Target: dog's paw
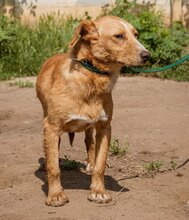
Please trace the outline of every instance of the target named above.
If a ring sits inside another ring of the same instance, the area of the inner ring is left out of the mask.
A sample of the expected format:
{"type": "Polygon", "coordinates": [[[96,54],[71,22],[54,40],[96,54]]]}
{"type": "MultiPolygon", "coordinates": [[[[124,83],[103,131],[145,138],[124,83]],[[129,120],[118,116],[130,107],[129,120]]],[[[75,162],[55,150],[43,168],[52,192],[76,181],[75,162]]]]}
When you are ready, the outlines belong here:
{"type": "Polygon", "coordinates": [[[112,199],[112,197],[107,193],[106,192],[100,193],[92,192],[94,193],[92,193],[88,196],[88,200],[92,202],[101,203],[107,203],[111,201],[112,199]]]}
{"type": "Polygon", "coordinates": [[[51,195],[48,196],[45,202],[46,205],[55,207],[62,206],[69,202],[69,200],[67,196],[66,196],[64,192],[60,191],[62,192],[55,193],[51,195]]]}

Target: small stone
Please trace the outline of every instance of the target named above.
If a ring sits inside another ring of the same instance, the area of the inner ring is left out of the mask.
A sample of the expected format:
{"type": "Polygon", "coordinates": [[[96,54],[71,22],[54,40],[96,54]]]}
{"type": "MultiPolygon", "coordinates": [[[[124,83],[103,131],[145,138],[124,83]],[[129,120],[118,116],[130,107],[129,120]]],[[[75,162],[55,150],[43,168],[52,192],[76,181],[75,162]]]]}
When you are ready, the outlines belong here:
{"type": "Polygon", "coordinates": [[[176,174],[176,176],[181,177],[183,176],[183,174],[179,172],[179,173],[176,174]]]}

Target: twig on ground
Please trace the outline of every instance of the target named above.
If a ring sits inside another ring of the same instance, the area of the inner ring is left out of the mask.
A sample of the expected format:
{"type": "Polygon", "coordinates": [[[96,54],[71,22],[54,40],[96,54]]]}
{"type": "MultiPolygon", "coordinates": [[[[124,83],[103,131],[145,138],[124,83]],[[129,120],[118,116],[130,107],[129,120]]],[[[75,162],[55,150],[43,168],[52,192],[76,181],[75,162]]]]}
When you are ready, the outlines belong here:
{"type": "MultiPolygon", "coordinates": [[[[184,166],[189,162],[189,158],[187,158],[182,164],[178,165],[175,169],[170,169],[172,168],[157,171],[153,173],[151,174],[153,174],[152,176],[153,178],[153,175],[157,173],[161,173],[170,172],[174,170],[178,170],[180,168],[184,166]]],[[[121,181],[127,179],[141,178],[146,177],[148,173],[144,173],[142,174],[138,174],[131,176],[124,177],[116,180],[117,181],[121,181]]]]}
{"type": "Polygon", "coordinates": [[[113,198],[111,203],[107,204],[100,205],[99,207],[103,207],[107,206],[105,207],[110,206],[114,206],[120,198],[121,197],[118,197],[122,192],[125,188],[126,190],[126,186],[124,185],[113,198]]]}
{"type": "Polygon", "coordinates": [[[189,158],[187,158],[183,163],[176,167],[176,169],[178,169],[184,166],[189,162],[189,158]]]}

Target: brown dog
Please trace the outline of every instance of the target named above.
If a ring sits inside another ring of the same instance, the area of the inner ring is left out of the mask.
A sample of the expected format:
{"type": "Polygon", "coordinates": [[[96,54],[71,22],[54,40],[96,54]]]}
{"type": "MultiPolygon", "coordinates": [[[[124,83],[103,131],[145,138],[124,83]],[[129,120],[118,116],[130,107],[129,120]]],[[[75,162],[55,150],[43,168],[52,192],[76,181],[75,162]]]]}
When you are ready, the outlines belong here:
{"type": "Polygon", "coordinates": [[[124,65],[129,66],[134,66],[144,64],[149,58],[149,53],[137,39],[137,32],[133,26],[120,18],[111,16],[105,16],[93,21],[83,20],[76,29],[72,40],[70,44],[70,52],[55,56],[47,60],[38,76],[36,88],[37,90],[37,95],[41,102],[44,113],[44,147],[46,158],[46,164],[48,176],[48,197],[45,204],[52,206],[60,206],[68,202],[68,198],[64,192],[60,182],[60,174],[58,153],[60,142],[60,137],[63,132],[68,132],[72,143],[74,132],[85,131],[85,141],[88,157],[88,162],[87,169],[92,171],[92,175],[91,192],[88,199],[98,203],[106,203],[111,200],[111,196],[105,191],[104,180],[104,174],[111,136],[111,124],[113,105],[111,92],[115,84],[121,69],[124,65]],[[83,60],[87,60],[87,64],[93,67],[90,71],[83,64],[83,60]],[[93,140],[93,129],[96,129],[96,141],[93,140]]]}

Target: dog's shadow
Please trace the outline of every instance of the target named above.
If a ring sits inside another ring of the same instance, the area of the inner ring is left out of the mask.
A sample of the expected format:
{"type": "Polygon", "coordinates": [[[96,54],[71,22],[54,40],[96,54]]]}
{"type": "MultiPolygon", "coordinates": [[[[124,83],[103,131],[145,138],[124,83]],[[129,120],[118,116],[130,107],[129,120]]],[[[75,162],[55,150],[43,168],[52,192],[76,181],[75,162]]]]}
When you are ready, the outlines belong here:
{"type": "MultiPolygon", "coordinates": [[[[64,159],[60,158],[60,162],[61,176],[62,186],[63,184],[64,189],[84,189],[88,190],[90,187],[91,179],[91,175],[87,174],[79,169],[77,170],[66,170],[62,164],[66,163],[68,159],[64,159]]],[[[40,166],[35,172],[35,176],[43,181],[45,183],[42,185],[42,189],[47,196],[48,189],[47,180],[47,176],[45,168],[44,158],[41,158],[37,161],[39,161],[40,166]]],[[[126,192],[130,190],[122,186],[113,178],[111,176],[105,175],[105,185],[107,190],[119,192],[121,190],[122,192],[126,192]]],[[[83,164],[79,164],[83,167],[86,166],[83,164]]]]}

